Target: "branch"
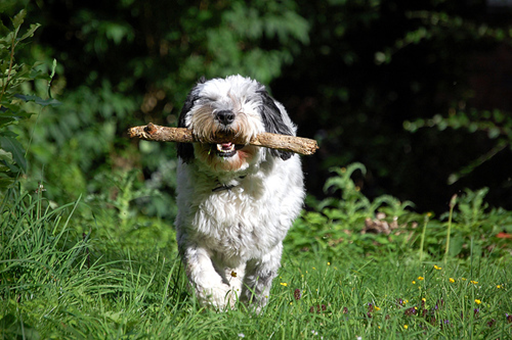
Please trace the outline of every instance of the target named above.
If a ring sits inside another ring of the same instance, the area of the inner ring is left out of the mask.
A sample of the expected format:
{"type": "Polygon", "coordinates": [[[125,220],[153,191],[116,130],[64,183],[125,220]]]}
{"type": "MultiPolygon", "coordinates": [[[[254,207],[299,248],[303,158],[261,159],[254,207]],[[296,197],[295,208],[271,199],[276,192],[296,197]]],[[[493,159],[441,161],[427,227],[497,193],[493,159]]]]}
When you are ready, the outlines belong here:
{"type": "MultiPolygon", "coordinates": [[[[245,144],[242,138],[234,136],[218,136],[210,140],[204,141],[197,140],[193,135],[192,131],[185,128],[178,128],[161,126],[150,123],[145,126],[137,126],[129,129],[128,133],[131,138],[136,137],[150,141],[189,143],[198,142],[214,143],[231,142],[237,144],[245,144]]],[[[311,155],[315,153],[318,148],[317,142],[313,139],[270,133],[261,133],[252,139],[248,144],[259,146],[302,154],[303,155],[311,155]]]]}

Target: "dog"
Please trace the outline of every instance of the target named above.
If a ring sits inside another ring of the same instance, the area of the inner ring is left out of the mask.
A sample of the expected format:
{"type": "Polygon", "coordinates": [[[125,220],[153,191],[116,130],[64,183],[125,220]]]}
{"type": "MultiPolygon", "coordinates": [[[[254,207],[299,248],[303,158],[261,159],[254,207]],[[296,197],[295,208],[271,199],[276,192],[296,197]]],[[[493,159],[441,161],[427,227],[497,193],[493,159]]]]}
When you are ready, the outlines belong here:
{"type": "Polygon", "coordinates": [[[271,97],[264,86],[255,80],[238,75],[209,80],[201,79],[188,95],[181,112],[178,125],[191,130],[196,140],[206,140],[215,135],[230,133],[245,140],[245,144],[222,143],[218,144],[198,143],[179,143],[177,151],[179,160],[177,170],[177,196],[178,214],[175,222],[178,246],[188,279],[200,303],[218,310],[234,309],[238,300],[259,312],[267,303],[271,286],[280,266],[284,239],[294,220],[301,211],[305,193],[300,159],[298,155],[289,152],[248,145],[251,138],[263,131],[286,135],[296,135],[296,128],[282,105],[271,97]]]}

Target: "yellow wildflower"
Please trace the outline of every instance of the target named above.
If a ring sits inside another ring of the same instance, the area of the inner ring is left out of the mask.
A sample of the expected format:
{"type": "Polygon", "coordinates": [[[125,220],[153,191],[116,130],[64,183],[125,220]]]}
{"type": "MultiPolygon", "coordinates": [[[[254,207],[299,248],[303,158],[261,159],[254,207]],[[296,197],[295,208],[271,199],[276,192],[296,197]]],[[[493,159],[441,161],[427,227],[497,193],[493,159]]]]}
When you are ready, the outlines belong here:
{"type": "Polygon", "coordinates": [[[478,281],[471,280],[470,282],[473,284],[478,284],[478,281]]]}
{"type": "Polygon", "coordinates": [[[440,270],[442,269],[443,268],[436,265],[434,265],[434,269],[439,270],[440,270]]]}
{"type": "Polygon", "coordinates": [[[481,300],[477,299],[475,299],[475,303],[477,304],[481,304],[481,300]]]}
{"type": "Polygon", "coordinates": [[[449,278],[449,282],[452,283],[456,282],[455,281],[453,278],[449,278]]]}
{"type": "Polygon", "coordinates": [[[420,281],[424,280],[424,277],[420,276],[416,279],[420,281]]]}
{"type": "Polygon", "coordinates": [[[404,325],[404,327],[403,325],[404,329],[408,329],[408,325],[404,325]]]}
{"type": "Polygon", "coordinates": [[[381,308],[376,306],[373,308],[377,311],[381,310],[381,308]]]}
{"type": "Polygon", "coordinates": [[[416,284],[416,280],[415,282],[413,279],[412,284],[416,284]]]}
{"type": "Polygon", "coordinates": [[[286,282],[282,282],[279,284],[286,287],[287,285],[287,283],[286,282]]]}

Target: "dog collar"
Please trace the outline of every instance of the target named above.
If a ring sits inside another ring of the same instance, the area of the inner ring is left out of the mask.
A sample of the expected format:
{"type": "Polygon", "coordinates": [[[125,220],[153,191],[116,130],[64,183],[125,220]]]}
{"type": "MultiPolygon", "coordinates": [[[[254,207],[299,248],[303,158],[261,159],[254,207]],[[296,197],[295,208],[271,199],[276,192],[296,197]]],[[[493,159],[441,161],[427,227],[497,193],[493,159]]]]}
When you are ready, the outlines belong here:
{"type": "MultiPolygon", "coordinates": [[[[238,185],[227,185],[221,184],[219,181],[219,185],[211,190],[213,191],[211,192],[217,192],[226,190],[230,191],[233,188],[237,186],[238,185]]],[[[244,176],[240,176],[239,179],[243,179],[247,176],[245,174],[244,176]]]]}
{"type": "Polygon", "coordinates": [[[212,192],[220,192],[218,191],[228,190],[228,191],[235,187],[235,185],[220,185],[218,186],[213,189],[212,188],[212,192]]]}

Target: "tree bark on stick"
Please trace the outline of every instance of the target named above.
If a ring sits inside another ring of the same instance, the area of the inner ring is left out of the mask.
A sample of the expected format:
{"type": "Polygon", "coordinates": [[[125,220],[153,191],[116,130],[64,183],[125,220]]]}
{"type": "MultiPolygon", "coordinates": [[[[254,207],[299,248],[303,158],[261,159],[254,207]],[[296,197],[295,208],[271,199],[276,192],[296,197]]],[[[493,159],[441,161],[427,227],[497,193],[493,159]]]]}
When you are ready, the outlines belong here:
{"type": "MultiPolygon", "coordinates": [[[[217,136],[209,140],[196,140],[191,130],[184,128],[166,127],[149,123],[148,125],[142,126],[136,126],[129,129],[128,133],[131,138],[137,137],[144,140],[166,142],[192,143],[196,142],[205,143],[216,143],[231,142],[235,144],[245,144],[245,142],[235,136],[217,136]]],[[[313,139],[269,133],[260,133],[251,140],[248,144],[297,153],[304,155],[311,155],[315,153],[318,148],[317,142],[313,139]]]]}

